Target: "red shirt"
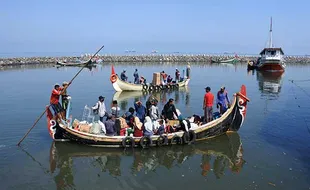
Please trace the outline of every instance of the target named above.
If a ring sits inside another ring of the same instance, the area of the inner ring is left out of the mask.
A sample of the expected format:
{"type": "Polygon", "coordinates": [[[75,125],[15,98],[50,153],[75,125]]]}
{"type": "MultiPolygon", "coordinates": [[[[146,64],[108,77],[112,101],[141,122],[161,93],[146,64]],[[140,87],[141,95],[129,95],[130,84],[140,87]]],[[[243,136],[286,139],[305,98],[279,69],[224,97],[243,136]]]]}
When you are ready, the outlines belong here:
{"type": "Polygon", "coordinates": [[[53,89],[50,100],[51,105],[52,104],[58,104],[59,102],[59,96],[60,98],[62,88],[59,88],[59,90],[53,89]]]}
{"type": "Polygon", "coordinates": [[[167,74],[165,73],[161,73],[161,74],[163,78],[163,80],[166,80],[167,76],[167,74]]]}
{"type": "Polygon", "coordinates": [[[210,92],[209,92],[205,94],[204,98],[204,102],[206,107],[210,107],[213,106],[214,99],[214,95],[210,92]]]}

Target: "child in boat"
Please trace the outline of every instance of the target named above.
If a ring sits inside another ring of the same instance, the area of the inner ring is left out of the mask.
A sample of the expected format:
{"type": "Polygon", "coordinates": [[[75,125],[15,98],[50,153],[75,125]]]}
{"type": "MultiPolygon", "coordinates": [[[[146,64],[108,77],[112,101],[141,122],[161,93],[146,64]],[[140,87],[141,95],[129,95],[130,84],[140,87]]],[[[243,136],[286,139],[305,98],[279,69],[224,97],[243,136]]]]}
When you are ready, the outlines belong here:
{"type": "Polygon", "coordinates": [[[167,133],[171,133],[176,132],[176,128],[172,125],[170,124],[168,119],[165,119],[166,126],[165,129],[166,134],[167,133]]]}
{"type": "Polygon", "coordinates": [[[139,118],[135,116],[134,119],[134,131],[133,136],[135,137],[139,137],[143,136],[143,124],[141,123],[139,118]]]}
{"type": "Polygon", "coordinates": [[[156,135],[160,135],[164,134],[165,130],[164,121],[162,118],[160,121],[159,119],[159,127],[156,131],[155,133],[156,135]]]}

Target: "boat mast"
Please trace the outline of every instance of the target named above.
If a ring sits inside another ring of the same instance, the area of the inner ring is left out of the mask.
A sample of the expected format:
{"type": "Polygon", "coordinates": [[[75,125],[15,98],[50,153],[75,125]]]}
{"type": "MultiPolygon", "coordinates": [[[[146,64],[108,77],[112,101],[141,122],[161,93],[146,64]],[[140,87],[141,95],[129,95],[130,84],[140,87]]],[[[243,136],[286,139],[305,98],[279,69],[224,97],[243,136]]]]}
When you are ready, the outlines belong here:
{"type": "Polygon", "coordinates": [[[272,18],[271,16],[270,25],[270,32],[269,30],[270,34],[269,47],[270,48],[274,47],[273,46],[272,41],[272,18]]]}

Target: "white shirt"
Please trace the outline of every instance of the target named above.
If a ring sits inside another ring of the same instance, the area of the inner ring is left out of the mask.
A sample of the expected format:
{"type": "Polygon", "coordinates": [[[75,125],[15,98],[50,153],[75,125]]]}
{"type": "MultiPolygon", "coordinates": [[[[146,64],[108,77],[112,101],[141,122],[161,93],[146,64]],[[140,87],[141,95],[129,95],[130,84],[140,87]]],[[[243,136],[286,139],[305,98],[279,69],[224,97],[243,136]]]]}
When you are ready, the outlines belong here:
{"type": "Polygon", "coordinates": [[[99,117],[102,117],[106,115],[106,109],[104,101],[103,102],[99,101],[98,101],[95,106],[92,107],[93,110],[98,109],[98,105],[99,107],[98,113],[99,117]]]}

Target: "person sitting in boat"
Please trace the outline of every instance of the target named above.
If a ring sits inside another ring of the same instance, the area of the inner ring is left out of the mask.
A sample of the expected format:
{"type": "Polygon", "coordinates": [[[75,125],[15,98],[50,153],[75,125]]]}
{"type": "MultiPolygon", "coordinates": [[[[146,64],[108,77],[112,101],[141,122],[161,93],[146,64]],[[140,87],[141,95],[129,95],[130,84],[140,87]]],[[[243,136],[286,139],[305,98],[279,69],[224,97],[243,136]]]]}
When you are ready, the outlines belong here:
{"type": "Polygon", "coordinates": [[[162,119],[158,121],[159,123],[159,127],[156,131],[155,134],[157,135],[161,135],[165,133],[165,131],[164,120],[162,119]]]}
{"type": "Polygon", "coordinates": [[[161,73],[163,84],[166,84],[167,80],[167,75],[163,70],[161,73]]]}
{"type": "Polygon", "coordinates": [[[135,109],[132,107],[128,108],[130,109],[125,113],[125,118],[128,125],[130,127],[133,129],[134,115],[135,109]]]}
{"type": "Polygon", "coordinates": [[[174,126],[170,125],[170,124],[168,119],[165,119],[166,126],[165,129],[166,134],[167,133],[171,133],[176,132],[176,128],[174,126]]]}
{"type": "Polygon", "coordinates": [[[164,118],[165,119],[174,120],[174,115],[173,115],[174,113],[177,118],[178,116],[174,103],[174,99],[170,98],[168,102],[165,105],[163,110],[162,111],[162,115],[164,118]]]}
{"type": "Polygon", "coordinates": [[[167,82],[169,84],[171,84],[173,79],[170,75],[168,75],[167,82]]]}
{"type": "Polygon", "coordinates": [[[226,91],[224,86],[223,85],[219,91],[218,90],[217,97],[217,108],[220,109],[220,114],[221,114],[225,113],[228,108],[230,107],[230,100],[229,100],[227,91],[226,91]]]}
{"type": "Polygon", "coordinates": [[[178,68],[176,68],[175,77],[175,81],[178,82],[179,82],[180,78],[180,70],[179,72],[178,68]]]}
{"type": "Polygon", "coordinates": [[[141,101],[138,101],[134,103],[135,111],[136,111],[136,115],[140,120],[141,122],[145,122],[144,121],[146,114],[146,108],[142,103],[141,101]]]}
{"type": "Polygon", "coordinates": [[[59,102],[59,99],[62,92],[60,91],[62,91],[62,87],[57,83],[54,85],[54,89],[52,91],[50,99],[50,104],[52,108],[53,109],[56,116],[56,120],[57,119],[61,122],[62,119],[65,119],[64,112],[63,108],[62,107],[59,102]]]}
{"type": "Polygon", "coordinates": [[[136,137],[142,137],[143,135],[143,123],[141,123],[139,118],[136,116],[135,115],[134,120],[133,124],[134,128],[133,136],[136,137]]]}
{"type": "Polygon", "coordinates": [[[103,122],[104,125],[106,129],[106,135],[108,136],[112,136],[116,135],[115,121],[115,117],[114,116],[109,114],[107,117],[107,120],[103,122]]]}
{"type": "Polygon", "coordinates": [[[118,118],[120,115],[120,106],[119,108],[117,100],[113,100],[111,110],[110,111],[112,115],[116,118],[118,118]]]}
{"type": "Polygon", "coordinates": [[[99,96],[98,101],[95,105],[95,106],[92,107],[93,112],[95,113],[93,114],[98,114],[99,118],[99,119],[102,123],[105,115],[106,117],[107,112],[106,114],[106,109],[104,101],[105,97],[101,96],[99,96]]]}
{"type": "Polygon", "coordinates": [[[214,96],[211,92],[211,88],[209,87],[207,87],[205,88],[206,92],[204,96],[203,108],[204,112],[204,122],[209,122],[213,120],[213,110],[214,96]]]}
{"type": "Polygon", "coordinates": [[[121,72],[121,80],[126,81],[127,81],[128,77],[126,75],[126,70],[123,70],[122,74],[121,72]]]}
{"type": "Polygon", "coordinates": [[[133,75],[134,77],[134,84],[139,84],[139,78],[138,69],[135,69],[135,71],[133,75]]]}
{"type": "Polygon", "coordinates": [[[144,136],[152,136],[153,134],[153,123],[150,117],[148,116],[145,117],[144,128],[144,136]]]}
{"type": "Polygon", "coordinates": [[[61,93],[62,101],[62,108],[63,108],[65,113],[66,113],[68,104],[70,98],[68,94],[67,93],[67,87],[69,83],[67,82],[63,82],[62,87],[63,89],[61,93]]]}
{"type": "Polygon", "coordinates": [[[143,75],[142,77],[141,75],[140,80],[140,84],[144,85],[145,83],[146,85],[146,80],[143,75]]]}

